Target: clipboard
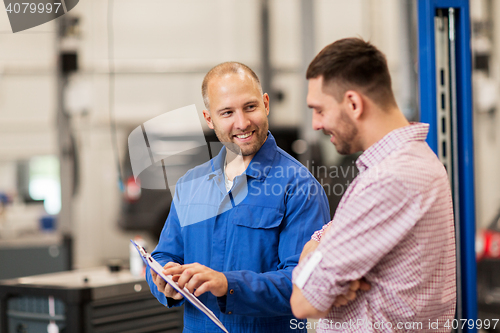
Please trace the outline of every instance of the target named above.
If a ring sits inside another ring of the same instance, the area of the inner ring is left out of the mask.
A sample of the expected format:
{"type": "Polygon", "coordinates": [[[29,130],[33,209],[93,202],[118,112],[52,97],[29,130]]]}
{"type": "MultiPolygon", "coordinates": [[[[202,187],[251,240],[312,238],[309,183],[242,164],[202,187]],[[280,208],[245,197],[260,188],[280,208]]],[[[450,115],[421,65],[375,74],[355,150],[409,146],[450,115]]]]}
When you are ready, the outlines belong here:
{"type": "Polygon", "coordinates": [[[201,301],[186,288],[181,289],[176,282],[174,282],[171,275],[163,275],[163,266],[156,261],[145,249],[134,241],[130,240],[140,254],[142,259],[147,266],[151,268],[154,272],[160,276],[178,292],[194,306],[210,318],[219,328],[226,333],[229,333],[224,326],[211,310],[204,305],[201,301]]]}

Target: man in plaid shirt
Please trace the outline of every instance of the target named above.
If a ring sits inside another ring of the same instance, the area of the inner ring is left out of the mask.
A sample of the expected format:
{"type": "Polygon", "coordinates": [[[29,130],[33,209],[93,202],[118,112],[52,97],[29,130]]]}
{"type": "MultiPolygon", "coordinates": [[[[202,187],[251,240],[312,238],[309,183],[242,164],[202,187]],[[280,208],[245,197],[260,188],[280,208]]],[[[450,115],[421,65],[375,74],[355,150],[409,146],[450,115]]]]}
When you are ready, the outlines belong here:
{"type": "Polygon", "coordinates": [[[313,110],[313,128],[329,136],[339,153],[348,154],[363,151],[356,163],[360,173],[343,196],[332,222],[314,234],[303,250],[299,264],[292,273],[294,285],[291,304],[294,315],[299,318],[322,318],[317,326],[319,332],[373,332],[416,331],[447,332],[454,317],[456,301],[454,220],[449,182],[445,168],[425,142],[429,125],[420,123],[410,124],[398,108],[391,87],[391,80],[385,56],[371,44],[357,38],[346,38],[329,45],[317,55],[308,68],[307,77],[309,81],[308,104],[313,110]]]}

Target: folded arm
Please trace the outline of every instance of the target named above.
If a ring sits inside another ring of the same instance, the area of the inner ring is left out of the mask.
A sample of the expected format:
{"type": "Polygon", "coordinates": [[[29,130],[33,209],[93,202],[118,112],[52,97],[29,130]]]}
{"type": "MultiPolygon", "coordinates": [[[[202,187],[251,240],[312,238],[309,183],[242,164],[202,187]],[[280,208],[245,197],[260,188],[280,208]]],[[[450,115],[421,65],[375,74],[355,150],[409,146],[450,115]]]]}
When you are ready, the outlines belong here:
{"type": "Polygon", "coordinates": [[[402,241],[414,226],[419,217],[420,196],[412,194],[399,181],[389,176],[369,186],[348,201],[341,212],[337,213],[330,229],[324,233],[315,251],[319,251],[321,258],[312,268],[304,270],[312,254],[307,255],[294,271],[293,281],[295,285],[291,300],[294,313],[300,316],[320,317],[331,309],[339,295],[345,295],[349,290],[350,283],[362,278],[388,253],[401,241],[402,241]],[[306,281],[303,286],[298,286],[297,282],[302,274],[302,280],[306,281]]]}

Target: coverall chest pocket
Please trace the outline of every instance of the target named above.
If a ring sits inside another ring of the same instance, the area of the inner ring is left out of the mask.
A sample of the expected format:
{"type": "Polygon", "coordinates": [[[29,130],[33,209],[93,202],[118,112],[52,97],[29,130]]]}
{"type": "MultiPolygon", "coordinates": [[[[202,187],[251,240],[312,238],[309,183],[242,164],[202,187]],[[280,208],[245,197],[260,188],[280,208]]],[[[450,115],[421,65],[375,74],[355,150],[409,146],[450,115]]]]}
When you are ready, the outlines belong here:
{"type": "Polygon", "coordinates": [[[231,249],[233,269],[249,269],[258,272],[265,272],[271,270],[275,270],[279,263],[278,250],[281,226],[284,214],[277,209],[266,207],[240,205],[233,208],[232,217],[232,247],[231,249]]]}

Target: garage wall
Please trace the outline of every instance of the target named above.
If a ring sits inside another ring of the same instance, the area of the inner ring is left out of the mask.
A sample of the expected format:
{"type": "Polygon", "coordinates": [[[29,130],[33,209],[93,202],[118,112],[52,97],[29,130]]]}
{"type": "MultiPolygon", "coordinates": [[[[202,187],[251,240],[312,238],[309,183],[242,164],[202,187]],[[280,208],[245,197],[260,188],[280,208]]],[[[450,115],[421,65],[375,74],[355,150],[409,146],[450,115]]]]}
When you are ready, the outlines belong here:
{"type": "MultiPolygon", "coordinates": [[[[486,87],[477,80],[477,75],[475,75],[474,96],[474,138],[475,160],[476,204],[476,209],[477,223],[478,228],[486,228],[491,224],[495,216],[499,213],[500,207],[500,174],[497,169],[500,162],[500,122],[499,118],[500,108],[500,102],[498,92],[500,77],[500,25],[494,21],[492,35],[493,46],[490,62],[490,82],[497,86],[493,91],[493,98],[496,99],[496,106],[493,112],[486,112],[480,108],[484,102],[484,97],[489,99],[492,97],[484,95],[486,87]]],[[[500,16],[500,3],[497,1],[491,1],[493,8],[491,15],[486,6],[486,1],[478,0],[473,0],[471,3],[471,16],[474,21],[484,21],[490,14],[493,19],[500,16]]],[[[479,45],[473,43],[473,51],[477,51],[479,45]]]]}
{"type": "Polygon", "coordinates": [[[53,21],[46,24],[18,34],[12,34],[6,11],[0,11],[0,150],[0,160],[9,160],[31,156],[38,153],[47,154],[56,153],[55,146],[54,115],[56,87],[55,72],[55,25],[53,21]]]}

